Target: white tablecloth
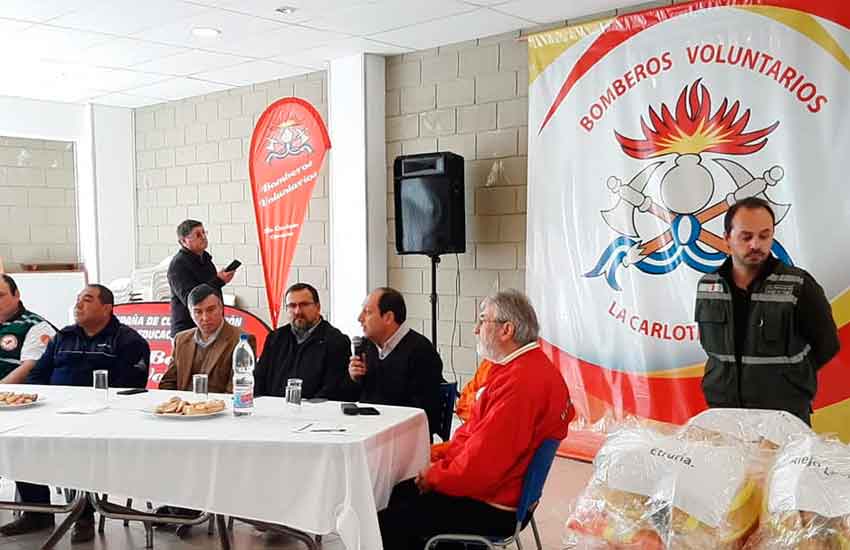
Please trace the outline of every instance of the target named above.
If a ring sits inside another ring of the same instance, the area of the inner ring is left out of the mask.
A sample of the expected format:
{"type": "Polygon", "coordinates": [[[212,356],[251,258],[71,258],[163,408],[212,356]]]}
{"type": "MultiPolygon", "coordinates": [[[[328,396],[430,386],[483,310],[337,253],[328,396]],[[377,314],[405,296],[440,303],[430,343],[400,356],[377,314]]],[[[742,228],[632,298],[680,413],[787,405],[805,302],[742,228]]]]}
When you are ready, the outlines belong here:
{"type": "Polygon", "coordinates": [[[45,402],[25,409],[0,410],[0,477],[114,494],[282,524],[315,534],[339,533],[347,549],[382,549],[376,511],[386,506],[393,486],[427,466],[429,455],[427,418],[420,409],[380,406],[381,416],[343,416],[338,402],[304,404],[300,412],[291,412],[281,398],[257,398],[253,417],[235,417],[229,412],[214,417],[182,420],[157,417],[148,411],[174,394],[192,400],[191,393],[156,391],[130,396],[118,396],[110,389],[110,408],[91,415],[57,414],[59,410],[94,398],[92,389],[55,386],[0,386],[0,391],[38,392],[45,402]],[[345,427],[346,432],[314,433],[309,429],[345,427]],[[296,434],[295,429],[312,423],[311,428],[296,434]]]}

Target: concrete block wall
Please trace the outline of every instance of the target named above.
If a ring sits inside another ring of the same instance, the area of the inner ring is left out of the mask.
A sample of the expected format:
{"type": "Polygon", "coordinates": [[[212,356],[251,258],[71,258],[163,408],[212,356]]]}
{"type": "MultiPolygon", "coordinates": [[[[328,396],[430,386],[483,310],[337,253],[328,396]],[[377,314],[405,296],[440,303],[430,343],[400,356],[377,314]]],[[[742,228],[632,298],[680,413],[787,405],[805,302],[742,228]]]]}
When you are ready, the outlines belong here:
{"type": "Polygon", "coordinates": [[[477,364],[474,330],[478,304],[483,297],[497,290],[525,287],[525,200],[527,161],[527,49],[518,32],[388,58],[386,102],[387,107],[388,249],[388,282],[406,295],[410,322],[415,329],[430,337],[430,260],[424,256],[412,255],[400,256],[395,253],[392,184],[392,164],[397,155],[439,151],[452,151],[465,157],[467,249],[466,254],[442,256],[438,269],[437,288],[439,299],[438,322],[438,344],[447,372],[451,372],[450,362],[462,378],[473,374],[477,364]]]}
{"type": "Polygon", "coordinates": [[[18,270],[23,263],[66,262],[79,262],[76,205],[76,188],[74,146],[72,142],[39,140],[10,137],[0,137],[0,228],[0,256],[7,271],[18,270]]]}
{"type": "MultiPolygon", "coordinates": [[[[272,103],[281,97],[294,96],[309,100],[327,121],[327,74],[323,71],[303,76],[267,82],[202,96],[135,109],[138,268],[154,265],[177,251],[176,227],[182,220],[190,218],[202,221],[209,233],[209,251],[219,269],[238,258],[243,264],[225,291],[236,295],[238,305],[269,321],[269,317],[248,173],[248,153],[253,129],[260,115],[272,103]]],[[[289,282],[305,281],[319,289],[324,314],[329,314],[328,275],[328,221],[327,168],[323,168],[317,181],[290,271],[289,282]]]]}
{"type": "MultiPolygon", "coordinates": [[[[526,262],[528,63],[526,41],[517,40],[524,34],[619,14],[613,10],[536,28],[390,57],[387,62],[386,111],[388,202],[388,282],[406,295],[411,326],[430,338],[430,261],[426,256],[396,255],[394,239],[395,223],[392,190],[392,164],[397,155],[450,150],[465,157],[467,252],[457,257],[444,256],[438,270],[438,345],[448,379],[452,379],[451,363],[462,384],[474,373],[478,363],[474,326],[481,298],[501,289],[525,289],[526,262]]],[[[665,0],[619,10],[620,14],[676,3],[665,0]]]]}

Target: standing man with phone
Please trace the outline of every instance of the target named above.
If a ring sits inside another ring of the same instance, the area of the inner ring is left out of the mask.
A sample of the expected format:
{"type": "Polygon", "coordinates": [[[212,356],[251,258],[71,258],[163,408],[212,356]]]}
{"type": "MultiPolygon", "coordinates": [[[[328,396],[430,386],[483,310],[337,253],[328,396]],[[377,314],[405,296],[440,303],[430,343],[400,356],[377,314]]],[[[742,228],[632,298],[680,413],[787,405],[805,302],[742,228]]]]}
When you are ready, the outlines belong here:
{"type": "Polygon", "coordinates": [[[171,325],[170,334],[172,339],[178,332],[196,327],[188,308],[188,297],[193,288],[204,282],[220,292],[221,288],[232,280],[236,269],[217,271],[211,255],[206,251],[208,246],[207,232],[200,221],[188,219],[180,223],[177,228],[178,241],[180,248],[170,263],[167,276],[171,292],[171,325]]]}

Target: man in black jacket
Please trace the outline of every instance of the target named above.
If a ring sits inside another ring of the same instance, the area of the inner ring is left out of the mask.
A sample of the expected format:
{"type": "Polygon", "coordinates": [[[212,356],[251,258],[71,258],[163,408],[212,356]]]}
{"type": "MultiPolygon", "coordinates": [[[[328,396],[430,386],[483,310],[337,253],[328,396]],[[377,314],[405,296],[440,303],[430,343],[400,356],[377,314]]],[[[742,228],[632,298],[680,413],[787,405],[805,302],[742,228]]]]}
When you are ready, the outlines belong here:
{"type": "Polygon", "coordinates": [[[188,295],[197,285],[205,283],[219,290],[233,279],[235,271],[217,271],[211,256],[206,250],[208,246],[207,232],[200,221],[188,219],[180,223],[177,228],[178,242],[181,248],[174,256],[169,266],[167,276],[171,292],[171,327],[170,334],[172,338],[179,332],[196,326],[188,310],[188,295]]]}
{"type": "Polygon", "coordinates": [[[435,433],[439,427],[440,407],[440,385],[442,381],[442,362],[435,348],[427,338],[410,328],[406,323],[406,306],[402,295],[395,289],[383,287],[375,290],[368,296],[358,319],[368,340],[365,351],[360,357],[354,355],[350,358],[346,388],[346,399],[369,403],[415,407],[423,409],[427,413],[431,434],[435,433]]]}
{"type": "Polygon", "coordinates": [[[298,378],[302,380],[302,398],[322,398],[336,400],[341,399],[340,388],[345,377],[350,351],[350,339],[322,318],[318,291],[307,283],[295,283],[285,292],[285,306],[290,323],[271,332],[266,341],[255,371],[255,396],[269,395],[284,397],[288,378],[298,378]]]}

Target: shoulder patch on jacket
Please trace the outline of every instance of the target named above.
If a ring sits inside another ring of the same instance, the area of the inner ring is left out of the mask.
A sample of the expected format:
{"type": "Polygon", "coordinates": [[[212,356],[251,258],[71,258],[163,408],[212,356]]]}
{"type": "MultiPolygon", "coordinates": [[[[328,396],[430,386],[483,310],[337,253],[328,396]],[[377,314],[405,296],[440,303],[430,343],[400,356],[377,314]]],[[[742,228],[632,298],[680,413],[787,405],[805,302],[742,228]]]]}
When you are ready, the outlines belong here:
{"type": "Polygon", "coordinates": [[[725,291],[722,283],[717,282],[713,283],[700,283],[698,286],[698,292],[720,293],[724,293],[725,291]]]}

